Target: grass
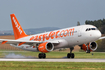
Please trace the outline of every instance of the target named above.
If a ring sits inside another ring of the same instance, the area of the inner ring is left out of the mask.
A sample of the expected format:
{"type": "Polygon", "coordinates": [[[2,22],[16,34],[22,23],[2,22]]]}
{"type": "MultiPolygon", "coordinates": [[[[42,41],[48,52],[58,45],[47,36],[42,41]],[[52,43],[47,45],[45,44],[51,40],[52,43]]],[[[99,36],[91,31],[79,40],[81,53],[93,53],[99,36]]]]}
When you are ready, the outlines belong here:
{"type": "MultiPolygon", "coordinates": [[[[105,59],[105,53],[103,52],[93,52],[89,53],[83,52],[74,52],[75,56],[75,58],[88,58],[95,59],[93,58],[98,59],[105,59]],[[92,56],[92,54],[93,54],[93,55],[92,56]]],[[[13,53],[17,55],[19,54],[25,56],[30,56],[38,58],[38,54],[41,52],[33,52],[25,51],[22,51],[18,52],[0,52],[0,56],[1,58],[6,56],[4,55],[7,55],[13,53]]],[[[69,52],[64,52],[60,51],[62,52],[57,51],[53,51],[53,52],[46,53],[46,58],[63,58],[67,57],[67,53],[69,52]]]]}
{"type": "Polygon", "coordinates": [[[0,69],[3,70],[105,70],[105,63],[93,63],[91,62],[92,63],[85,62],[87,63],[81,62],[0,62],[0,69]]]}
{"type": "MultiPolygon", "coordinates": [[[[11,61],[5,62],[7,61],[0,61],[0,70],[105,70],[105,64],[104,62],[100,63],[101,62],[94,62],[96,63],[92,62],[18,62],[14,61],[16,62],[11,61]]],[[[91,54],[84,52],[74,52],[75,56],[75,58],[94,58],[101,59],[99,58],[104,59],[105,59],[105,53],[103,52],[95,52],[89,53],[91,54]],[[93,56],[92,54],[93,53],[93,56]]],[[[28,56],[37,57],[39,53],[40,52],[33,52],[25,51],[21,51],[19,52],[0,52],[0,56],[4,57],[4,56],[9,54],[11,53],[20,54],[24,56],[28,56]]],[[[68,52],[64,51],[66,52],[62,52],[54,51],[55,52],[46,53],[48,59],[49,58],[62,58],[66,57],[66,56],[68,52]]]]}

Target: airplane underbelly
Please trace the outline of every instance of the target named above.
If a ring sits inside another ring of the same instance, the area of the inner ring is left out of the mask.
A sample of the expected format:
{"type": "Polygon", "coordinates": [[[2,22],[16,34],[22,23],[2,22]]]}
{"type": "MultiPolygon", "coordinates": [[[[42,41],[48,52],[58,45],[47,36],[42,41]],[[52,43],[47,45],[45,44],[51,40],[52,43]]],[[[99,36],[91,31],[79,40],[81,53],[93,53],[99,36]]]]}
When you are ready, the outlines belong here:
{"type": "Polygon", "coordinates": [[[24,44],[20,46],[14,45],[15,44],[10,44],[10,45],[20,49],[29,51],[38,52],[37,48],[35,46],[25,45],[24,44]]]}

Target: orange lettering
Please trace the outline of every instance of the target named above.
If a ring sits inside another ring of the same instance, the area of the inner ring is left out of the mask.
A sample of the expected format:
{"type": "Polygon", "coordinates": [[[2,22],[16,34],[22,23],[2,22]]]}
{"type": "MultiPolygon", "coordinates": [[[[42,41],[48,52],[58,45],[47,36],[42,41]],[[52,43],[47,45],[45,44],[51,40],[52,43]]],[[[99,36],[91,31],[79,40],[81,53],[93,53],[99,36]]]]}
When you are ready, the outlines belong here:
{"type": "Polygon", "coordinates": [[[63,37],[64,33],[64,31],[63,29],[60,33],[60,37],[63,37]]]}
{"type": "Polygon", "coordinates": [[[61,31],[57,31],[56,34],[55,38],[56,38],[60,37],[56,35],[61,31]]]}
{"type": "Polygon", "coordinates": [[[65,38],[68,34],[69,37],[69,32],[67,28],[64,32],[64,36],[65,38]]]}
{"type": "Polygon", "coordinates": [[[52,39],[53,39],[55,34],[56,33],[52,31],[51,36],[50,34],[51,38],[52,39]]]}
{"type": "Polygon", "coordinates": [[[36,38],[33,40],[38,41],[38,35],[34,37],[36,38]]]}
{"type": "Polygon", "coordinates": [[[46,40],[44,39],[49,40],[50,38],[53,39],[55,38],[53,37],[58,38],[65,36],[64,37],[71,35],[70,36],[74,34],[74,28],[70,29],[68,29],[60,31],[61,30],[59,30],[55,32],[51,31],[52,32],[44,34],[37,36],[39,35],[35,36],[33,36],[29,39],[32,40],[37,41],[41,41],[41,40],[44,41],[46,40]],[[42,40],[42,39],[43,39],[44,40],[42,40]]]}
{"type": "Polygon", "coordinates": [[[74,27],[73,29],[72,36],[74,33],[74,27]]]}
{"type": "Polygon", "coordinates": [[[45,34],[46,40],[49,40],[49,35],[47,34],[49,33],[45,34]]]}
{"type": "Polygon", "coordinates": [[[70,35],[71,36],[72,29],[69,29],[70,35]]]}
{"type": "Polygon", "coordinates": [[[34,39],[34,36],[33,36],[29,39],[32,40],[34,39]]]}
{"type": "Polygon", "coordinates": [[[44,35],[40,35],[38,41],[41,41],[41,36],[42,36],[44,35]]]}
{"type": "Polygon", "coordinates": [[[45,41],[45,38],[46,34],[43,34],[43,41],[45,41]]]}

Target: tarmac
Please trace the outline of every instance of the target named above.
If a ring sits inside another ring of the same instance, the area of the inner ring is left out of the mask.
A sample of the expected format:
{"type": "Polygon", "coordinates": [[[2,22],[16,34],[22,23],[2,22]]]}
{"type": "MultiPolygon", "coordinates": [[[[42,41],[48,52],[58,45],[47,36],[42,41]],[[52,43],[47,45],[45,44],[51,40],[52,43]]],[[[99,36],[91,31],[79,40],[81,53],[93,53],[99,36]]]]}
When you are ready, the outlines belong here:
{"type": "Polygon", "coordinates": [[[105,59],[2,59],[1,57],[0,61],[17,61],[30,62],[105,62],[105,59]]]}

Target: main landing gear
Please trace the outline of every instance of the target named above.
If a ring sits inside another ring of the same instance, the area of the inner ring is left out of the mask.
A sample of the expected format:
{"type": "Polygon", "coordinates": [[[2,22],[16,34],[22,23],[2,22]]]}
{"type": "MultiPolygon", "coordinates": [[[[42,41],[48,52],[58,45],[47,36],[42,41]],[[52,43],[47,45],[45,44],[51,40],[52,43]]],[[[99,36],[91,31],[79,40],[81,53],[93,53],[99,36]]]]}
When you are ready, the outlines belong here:
{"type": "Polygon", "coordinates": [[[41,59],[42,58],[46,58],[46,54],[44,53],[39,53],[38,57],[41,59]]]}
{"type": "Polygon", "coordinates": [[[67,54],[67,58],[74,58],[75,56],[73,52],[72,54],[72,50],[75,48],[70,48],[70,53],[67,54]]]}
{"type": "MultiPolygon", "coordinates": [[[[75,56],[73,52],[72,54],[72,50],[75,48],[70,48],[70,53],[67,54],[67,58],[74,58],[75,56]]],[[[39,53],[38,58],[40,58],[41,60],[41,58],[45,59],[46,58],[46,54],[44,53],[39,53]]]]}

